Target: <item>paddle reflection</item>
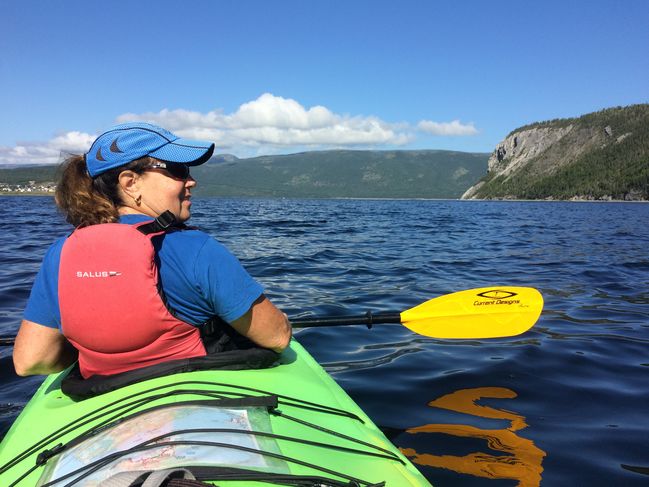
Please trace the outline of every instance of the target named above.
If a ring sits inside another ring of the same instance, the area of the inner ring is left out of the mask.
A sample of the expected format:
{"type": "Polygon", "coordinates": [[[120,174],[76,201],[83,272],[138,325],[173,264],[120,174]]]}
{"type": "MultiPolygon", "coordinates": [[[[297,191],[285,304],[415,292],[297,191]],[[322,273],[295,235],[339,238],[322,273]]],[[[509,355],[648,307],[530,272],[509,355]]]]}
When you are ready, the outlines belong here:
{"type": "Polygon", "coordinates": [[[513,412],[475,404],[481,398],[512,399],[518,395],[508,388],[486,387],[460,390],[431,401],[428,406],[445,409],[484,418],[506,420],[510,422],[510,426],[504,429],[483,429],[469,425],[455,424],[429,424],[405,430],[409,434],[430,433],[440,433],[463,438],[481,439],[486,441],[489,448],[495,452],[506,453],[497,455],[484,452],[475,452],[464,456],[436,455],[418,452],[411,448],[401,448],[402,452],[417,464],[447,469],[462,473],[484,478],[517,480],[520,487],[539,486],[541,481],[542,461],[546,454],[530,440],[519,436],[515,432],[526,428],[527,424],[524,417],[513,412]]]}

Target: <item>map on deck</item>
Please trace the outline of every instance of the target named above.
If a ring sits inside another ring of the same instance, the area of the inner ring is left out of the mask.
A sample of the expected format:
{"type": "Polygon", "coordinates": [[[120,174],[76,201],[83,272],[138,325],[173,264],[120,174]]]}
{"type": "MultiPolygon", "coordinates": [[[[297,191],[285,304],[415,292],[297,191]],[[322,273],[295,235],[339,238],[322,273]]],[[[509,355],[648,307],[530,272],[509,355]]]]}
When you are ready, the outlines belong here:
{"type": "MultiPolygon", "coordinates": [[[[269,470],[270,464],[262,454],[231,447],[231,445],[262,451],[257,437],[246,432],[268,430],[256,424],[255,416],[267,414],[263,408],[221,408],[210,406],[184,404],[156,409],[130,418],[82,442],[48,462],[48,467],[39,481],[39,485],[82,469],[67,480],[89,473],[96,461],[98,469],[83,479],[82,486],[96,486],[102,481],[120,472],[156,470],[189,466],[231,466],[269,470]],[[230,429],[238,432],[206,432],[194,431],[169,435],[180,430],[198,430],[202,429],[230,429]],[[200,444],[206,442],[224,444],[220,446],[200,444]],[[122,451],[116,459],[109,457],[122,451]]],[[[268,439],[264,439],[264,449],[268,450],[268,439]]]]}

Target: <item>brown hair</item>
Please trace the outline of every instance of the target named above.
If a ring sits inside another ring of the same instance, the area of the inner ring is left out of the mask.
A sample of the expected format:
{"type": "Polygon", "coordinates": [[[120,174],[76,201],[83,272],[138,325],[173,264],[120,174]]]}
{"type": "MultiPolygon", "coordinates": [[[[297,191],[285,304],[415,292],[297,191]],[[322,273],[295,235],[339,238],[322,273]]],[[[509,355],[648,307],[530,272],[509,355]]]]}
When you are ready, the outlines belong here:
{"type": "Polygon", "coordinates": [[[144,172],[145,168],[151,164],[151,158],[147,156],[120,167],[109,170],[99,175],[93,179],[88,173],[84,155],[71,155],[61,164],[60,175],[55,194],[55,201],[57,205],[64,213],[67,221],[76,227],[83,227],[96,224],[117,222],[119,218],[118,208],[124,204],[120,194],[118,181],[120,173],[126,170],[131,170],[139,174],[144,172]]]}

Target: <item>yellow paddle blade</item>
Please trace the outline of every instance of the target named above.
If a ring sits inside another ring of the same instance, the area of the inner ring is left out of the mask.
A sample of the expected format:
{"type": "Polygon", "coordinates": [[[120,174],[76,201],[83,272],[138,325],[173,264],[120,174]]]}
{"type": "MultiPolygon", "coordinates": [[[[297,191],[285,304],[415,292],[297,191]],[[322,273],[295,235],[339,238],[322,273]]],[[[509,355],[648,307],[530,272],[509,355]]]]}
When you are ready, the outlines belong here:
{"type": "Polygon", "coordinates": [[[523,287],[495,286],[462,291],[435,298],[401,313],[401,323],[415,333],[431,337],[454,339],[481,338],[492,338],[518,335],[530,329],[538,319],[543,307],[543,296],[534,288],[523,287]]]}

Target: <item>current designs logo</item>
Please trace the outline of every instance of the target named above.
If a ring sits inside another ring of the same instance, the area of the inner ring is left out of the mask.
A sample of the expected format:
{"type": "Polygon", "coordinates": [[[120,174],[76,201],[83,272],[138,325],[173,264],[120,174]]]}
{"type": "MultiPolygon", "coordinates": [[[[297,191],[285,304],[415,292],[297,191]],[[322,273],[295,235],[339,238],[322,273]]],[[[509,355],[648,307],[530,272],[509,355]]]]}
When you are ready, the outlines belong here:
{"type": "Polygon", "coordinates": [[[510,291],[496,290],[491,290],[486,292],[478,293],[478,297],[479,296],[490,299],[505,299],[516,296],[518,294],[510,291]]]}
{"type": "Polygon", "coordinates": [[[474,306],[507,305],[520,304],[520,299],[510,299],[516,297],[518,293],[503,290],[493,289],[494,290],[485,291],[477,294],[477,296],[485,299],[484,301],[480,300],[473,301],[474,306]]]}

